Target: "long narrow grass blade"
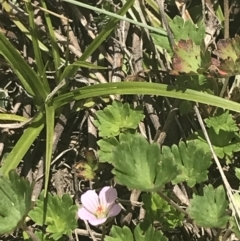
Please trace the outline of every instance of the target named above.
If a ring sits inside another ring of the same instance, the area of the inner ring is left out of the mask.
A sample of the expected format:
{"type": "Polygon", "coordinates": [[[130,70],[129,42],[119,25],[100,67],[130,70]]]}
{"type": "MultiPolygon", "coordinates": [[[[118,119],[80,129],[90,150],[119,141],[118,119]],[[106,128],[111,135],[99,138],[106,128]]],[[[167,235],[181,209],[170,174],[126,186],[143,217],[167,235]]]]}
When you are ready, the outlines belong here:
{"type": "Polygon", "coordinates": [[[34,21],[34,12],[31,4],[30,2],[25,4],[28,12],[29,18],[30,30],[32,38],[33,47],[36,65],[38,70],[39,75],[44,87],[48,93],[50,92],[50,88],[47,80],[46,73],[43,61],[41,50],[38,44],[38,35],[37,28],[34,21]]]}
{"type": "Polygon", "coordinates": [[[0,120],[11,121],[18,121],[23,122],[29,120],[25,117],[13,114],[1,114],[0,112],[0,120]]]}
{"type": "Polygon", "coordinates": [[[6,38],[1,32],[0,34],[0,52],[8,62],[11,66],[13,70],[16,74],[21,82],[24,88],[29,94],[33,96],[36,105],[40,106],[43,102],[48,94],[43,86],[43,85],[39,77],[35,72],[26,62],[15,48],[6,38]]]}
{"type": "MultiPolygon", "coordinates": [[[[124,17],[123,16],[122,14],[117,13],[117,14],[92,6],[78,1],[72,0],[63,0],[63,1],[74,4],[75,5],[79,6],[95,11],[106,15],[117,19],[119,20],[123,20],[136,25],[153,31],[162,35],[167,35],[166,31],[164,29],[160,28],[155,28],[146,24],[144,24],[140,22],[124,17]]],[[[126,1],[129,2],[130,0],[126,1]]]]}
{"type": "Polygon", "coordinates": [[[9,155],[7,157],[4,161],[2,166],[0,170],[0,174],[7,175],[10,170],[17,168],[17,167],[26,153],[30,148],[34,141],[40,133],[44,127],[45,120],[45,116],[41,113],[39,113],[39,114],[29,127],[26,130],[13,148],[9,155]]]}
{"type": "MultiPolygon", "coordinates": [[[[105,27],[100,33],[93,41],[84,52],[82,56],[79,59],[79,61],[84,61],[101,45],[103,41],[107,40],[106,39],[115,28],[118,22],[119,22],[119,18],[111,18],[108,23],[105,27]]],[[[124,6],[119,10],[117,14],[121,16],[126,14],[126,13],[131,6],[133,5],[134,1],[135,0],[128,0],[124,6]]],[[[63,72],[61,79],[65,79],[64,78],[73,76],[74,74],[78,69],[78,67],[77,66],[73,66],[71,70],[66,73],[67,72],[63,72]]]]}
{"type": "Polygon", "coordinates": [[[229,100],[212,95],[202,92],[189,89],[183,89],[163,84],[152,83],[142,82],[123,82],[119,83],[114,83],[100,84],[92,86],[88,86],[81,88],[75,90],[57,97],[52,101],[56,109],[68,103],[76,100],[80,100],[88,98],[101,96],[108,95],[117,95],[115,94],[124,95],[130,95],[134,94],[143,95],[155,95],[168,97],[197,102],[230,110],[237,112],[240,112],[240,104],[229,100]]]}
{"type": "MultiPolygon", "coordinates": [[[[32,38],[28,30],[20,21],[16,19],[12,19],[12,20],[14,23],[20,30],[22,32],[31,40],[32,40],[32,38]]],[[[0,0],[0,2],[2,6],[5,10],[6,12],[12,14],[10,13],[14,10],[13,9],[9,3],[5,0],[0,0]]],[[[49,52],[49,50],[42,42],[38,41],[39,46],[43,51],[48,52],[49,52]]]]}
{"type": "Polygon", "coordinates": [[[48,187],[49,178],[51,162],[52,158],[53,138],[54,130],[54,124],[55,110],[53,106],[45,104],[46,118],[46,149],[45,168],[45,182],[44,187],[45,185],[44,197],[46,197],[48,189],[47,187],[48,187]]]}
{"type": "MultiPolygon", "coordinates": [[[[61,60],[59,52],[59,48],[57,42],[54,32],[53,25],[52,27],[52,22],[50,16],[48,12],[44,11],[44,14],[46,22],[48,29],[50,39],[51,43],[52,50],[52,54],[54,61],[53,61],[55,66],[56,76],[55,80],[56,84],[58,84],[60,80],[60,70],[59,68],[61,64],[61,60]]],[[[46,4],[44,0],[42,0],[40,1],[43,8],[47,9],[47,8],[46,4]]]]}

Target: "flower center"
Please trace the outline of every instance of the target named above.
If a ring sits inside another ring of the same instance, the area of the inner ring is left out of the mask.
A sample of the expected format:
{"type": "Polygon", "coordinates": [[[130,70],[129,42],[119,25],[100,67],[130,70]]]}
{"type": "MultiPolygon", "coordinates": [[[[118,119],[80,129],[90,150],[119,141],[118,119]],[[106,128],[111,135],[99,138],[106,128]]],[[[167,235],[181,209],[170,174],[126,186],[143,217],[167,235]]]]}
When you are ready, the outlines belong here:
{"type": "Polygon", "coordinates": [[[106,216],[106,211],[104,207],[102,206],[98,206],[97,211],[96,209],[95,216],[98,218],[105,218],[106,216]]]}

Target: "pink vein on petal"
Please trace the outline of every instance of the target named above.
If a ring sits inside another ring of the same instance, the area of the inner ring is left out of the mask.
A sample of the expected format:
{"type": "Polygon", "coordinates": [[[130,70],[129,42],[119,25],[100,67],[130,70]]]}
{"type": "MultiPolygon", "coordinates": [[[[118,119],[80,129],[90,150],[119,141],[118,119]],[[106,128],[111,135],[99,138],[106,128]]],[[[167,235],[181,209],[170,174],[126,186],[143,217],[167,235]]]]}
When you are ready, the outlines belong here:
{"type": "Polygon", "coordinates": [[[83,207],[78,210],[78,215],[80,219],[85,220],[91,220],[96,219],[96,218],[93,214],[83,207]]]}
{"type": "Polygon", "coordinates": [[[99,205],[99,201],[98,196],[94,190],[89,190],[81,196],[81,201],[83,206],[90,212],[95,213],[99,205]]]}
{"type": "Polygon", "coordinates": [[[111,217],[116,216],[120,213],[121,209],[120,205],[118,204],[114,204],[116,205],[112,205],[114,206],[109,210],[108,215],[108,217],[111,217]]]}
{"type": "Polygon", "coordinates": [[[116,189],[108,186],[107,186],[103,188],[102,189],[99,194],[99,199],[101,204],[107,208],[114,203],[117,197],[117,193],[116,189]]]}

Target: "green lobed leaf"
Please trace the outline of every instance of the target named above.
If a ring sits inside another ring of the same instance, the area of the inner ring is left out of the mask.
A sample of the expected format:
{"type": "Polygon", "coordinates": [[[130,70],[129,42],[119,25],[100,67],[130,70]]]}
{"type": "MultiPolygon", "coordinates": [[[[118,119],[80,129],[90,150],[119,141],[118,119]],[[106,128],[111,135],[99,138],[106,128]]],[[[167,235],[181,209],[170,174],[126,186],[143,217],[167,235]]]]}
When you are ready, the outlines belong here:
{"type": "Polygon", "coordinates": [[[236,75],[240,73],[240,69],[239,65],[240,61],[240,36],[236,35],[234,38],[230,39],[229,38],[225,39],[220,39],[217,43],[217,48],[214,52],[214,54],[219,58],[217,59],[213,58],[212,60],[212,64],[211,68],[216,68],[221,75],[229,76],[236,75]]]}
{"type": "MultiPolygon", "coordinates": [[[[56,240],[65,235],[70,235],[72,231],[77,227],[77,220],[76,218],[77,206],[73,204],[72,199],[69,194],[65,194],[61,197],[57,196],[58,195],[53,196],[50,192],[48,195],[47,204],[46,220],[45,225],[47,225],[47,232],[51,233],[50,237],[56,240]]],[[[36,205],[33,210],[29,214],[30,218],[38,225],[42,225],[44,212],[44,197],[42,192],[39,200],[36,201],[36,205]]]]}
{"type": "Polygon", "coordinates": [[[97,143],[100,149],[98,151],[99,161],[102,162],[107,162],[112,163],[113,156],[112,154],[112,150],[119,144],[118,140],[114,137],[109,137],[111,138],[107,138],[99,140],[97,143]]]}
{"type": "Polygon", "coordinates": [[[230,58],[235,62],[240,56],[240,35],[239,37],[238,35],[231,39],[227,38],[228,39],[220,39],[217,43],[217,48],[214,52],[215,56],[216,55],[223,60],[230,58]]]}
{"type": "Polygon", "coordinates": [[[205,32],[205,25],[202,23],[201,23],[197,26],[189,20],[185,21],[182,17],[178,16],[177,16],[172,19],[174,20],[169,22],[169,25],[172,31],[175,38],[176,43],[177,42],[181,40],[186,40],[190,39],[197,45],[201,45],[206,33],[205,32]]]}
{"type": "Polygon", "coordinates": [[[165,241],[169,240],[162,234],[162,232],[154,230],[154,228],[150,225],[146,231],[142,231],[141,226],[139,223],[134,230],[134,238],[131,231],[128,227],[124,226],[123,228],[117,227],[119,226],[114,226],[112,227],[110,232],[110,236],[106,236],[104,240],[107,241],[135,241],[133,240],[142,241],[165,241]]]}
{"type": "Polygon", "coordinates": [[[199,147],[195,141],[190,141],[186,143],[182,142],[179,143],[179,146],[173,145],[171,148],[164,146],[162,152],[167,156],[171,155],[180,170],[180,174],[173,180],[173,184],[175,184],[186,181],[189,187],[193,187],[196,183],[205,182],[208,178],[207,173],[208,175],[208,169],[212,163],[211,152],[200,147],[199,147]]]}
{"type": "Polygon", "coordinates": [[[231,113],[230,115],[229,111],[224,111],[224,112],[221,110],[222,113],[218,113],[218,115],[205,119],[205,122],[210,129],[211,127],[215,130],[216,134],[219,134],[220,130],[223,130],[227,132],[234,132],[239,131],[239,129],[236,123],[233,119],[231,113]]]}
{"type": "Polygon", "coordinates": [[[100,149],[98,151],[99,161],[101,162],[105,162],[112,163],[114,157],[113,156],[113,149],[120,143],[124,141],[126,141],[135,137],[135,133],[127,132],[123,133],[120,133],[119,137],[119,141],[116,137],[104,138],[98,141],[97,144],[98,144],[100,149]]]}
{"type": "Polygon", "coordinates": [[[115,176],[115,181],[120,184],[127,186],[128,188],[141,190],[144,191],[153,191],[161,188],[167,183],[174,179],[179,173],[176,164],[173,163],[173,159],[169,158],[166,158],[166,156],[161,156],[159,146],[155,143],[153,144],[149,144],[146,139],[139,134],[135,134],[134,138],[127,140],[121,143],[113,149],[113,159],[112,163],[114,167],[112,172],[115,176]]]}
{"type": "Polygon", "coordinates": [[[17,228],[24,219],[28,213],[31,208],[31,197],[33,189],[33,185],[26,179],[20,178],[14,170],[9,171],[9,178],[2,176],[0,178],[0,224],[1,222],[0,229],[0,234],[8,233],[12,231],[17,228]]]}
{"type": "Polygon", "coordinates": [[[144,232],[141,230],[141,226],[139,223],[134,230],[134,234],[135,240],[140,241],[168,241],[168,240],[163,234],[161,231],[156,231],[151,224],[150,226],[149,226],[146,232],[144,232]]]}
{"type": "Polygon", "coordinates": [[[226,209],[227,209],[229,203],[226,199],[226,196],[225,191],[223,186],[219,186],[219,187],[214,189],[212,185],[209,185],[204,187],[203,192],[203,196],[198,196],[194,194],[193,195],[193,199],[190,200],[190,205],[187,210],[190,216],[197,224],[197,225],[208,228],[223,228],[227,224],[229,217],[226,213],[226,209]]]}
{"type": "MultiPolygon", "coordinates": [[[[240,143],[239,136],[233,133],[227,133],[221,130],[217,135],[212,128],[208,130],[209,138],[210,136],[211,143],[216,154],[219,158],[224,158],[225,156],[232,157],[234,152],[236,152],[240,151],[240,143]]],[[[196,144],[200,147],[207,151],[209,150],[209,146],[205,139],[203,134],[200,130],[197,135],[193,135],[199,138],[195,140],[196,144]]]]}
{"type": "Polygon", "coordinates": [[[144,117],[143,111],[136,108],[134,109],[127,103],[123,104],[120,102],[114,101],[113,103],[102,110],[97,111],[96,114],[97,119],[94,122],[99,131],[99,136],[104,137],[110,137],[117,136],[122,132],[126,131],[128,129],[136,129],[139,123],[144,117]]]}
{"type": "MultiPolygon", "coordinates": [[[[195,45],[201,45],[205,35],[205,25],[201,23],[197,26],[190,21],[191,20],[184,21],[182,17],[177,16],[171,21],[169,21],[169,25],[171,29],[174,36],[174,39],[176,44],[181,40],[186,40],[184,41],[191,39],[195,45]]],[[[155,45],[164,49],[172,56],[173,54],[172,48],[169,41],[169,38],[166,36],[154,33],[149,34],[152,36],[155,45]]]]}
{"type": "Polygon", "coordinates": [[[192,74],[197,74],[201,71],[202,72],[207,71],[207,70],[211,63],[211,57],[207,50],[205,50],[203,45],[196,45],[191,38],[187,40],[179,40],[179,41],[174,47],[173,52],[174,50],[173,61],[172,59],[173,65],[171,73],[176,75],[181,73],[192,74]]]}
{"type": "Polygon", "coordinates": [[[151,213],[151,217],[152,216],[155,218],[157,218],[157,211],[160,210],[163,212],[169,212],[170,210],[170,205],[164,200],[158,194],[154,192],[150,193],[144,193],[142,196],[143,204],[144,202],[143,208],[146,209],[147,212],[151,213]]]}
{"type": "Polygon", "coordinates": [[[110,236],[106,236],[105,239],[105,241],[134,241],[132,232],[131,231],[128,227],[124,226],[123,228],[116,226],[112,226],[110,233],[110,236]]]}
{"type": "MultiPolygon", "coordinates": [[[[240,150],[240,138],[237,125],[233,119],[232,118],[228,111],[224,111],[226,112],[221,113],[216,116],[205,119],[206,124],[209,128],[208,130],[208,134],[214,149],[218,157],[222,158],[226,155],[230,157],[232,157],[234,152],[236,152],[240,150]]],[[[202,131],[200,130],[191,137],[193,138],[197,138],[196,142],[200,146],[206,151],[209,149],[208,143],[206,141],[202,131]]]]}

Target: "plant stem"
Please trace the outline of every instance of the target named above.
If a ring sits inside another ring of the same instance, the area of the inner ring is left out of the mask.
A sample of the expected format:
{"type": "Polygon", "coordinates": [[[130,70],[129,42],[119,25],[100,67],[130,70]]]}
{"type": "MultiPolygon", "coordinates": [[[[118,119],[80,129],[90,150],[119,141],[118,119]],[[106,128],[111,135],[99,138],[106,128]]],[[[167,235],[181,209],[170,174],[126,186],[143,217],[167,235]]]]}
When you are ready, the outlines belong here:
{"type": "Polygon", "coordinates": [[[102,225],[102,234],[101,241],[104,241],[106,230],[106,225],[104,225],[106,224],[102,225]]]}
{"type": "Polygon", "coordinates": [[[21,227],[28,235],[33,241],[40,241],[28,226],[24,223],[23,223],[21,227]]]}
{"type": "Polygon", "coordinates": [[[158,193],[160,197],[164,199],[166,201],[172,206],[180,212],[184,214],[184,215],[188,217],[188,213],[183,209],[180,207],[168,197],[160,191],[156,192],[158,193]]]}

